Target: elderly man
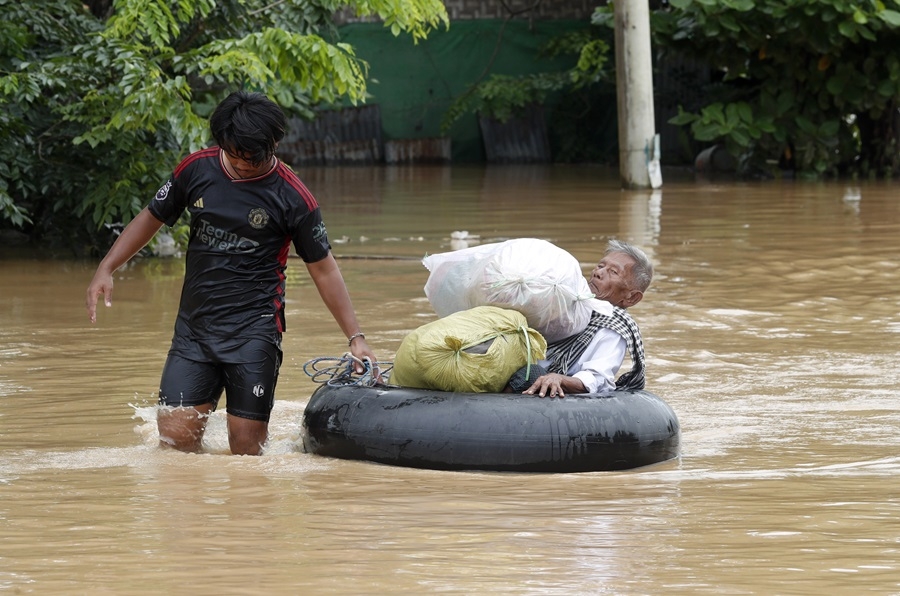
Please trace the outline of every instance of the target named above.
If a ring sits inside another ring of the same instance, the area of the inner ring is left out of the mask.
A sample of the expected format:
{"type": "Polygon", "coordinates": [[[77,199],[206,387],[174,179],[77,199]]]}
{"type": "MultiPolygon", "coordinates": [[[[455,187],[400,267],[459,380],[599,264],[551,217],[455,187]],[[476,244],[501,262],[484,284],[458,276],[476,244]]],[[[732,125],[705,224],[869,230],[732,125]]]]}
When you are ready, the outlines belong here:
{"type": "Polygon", "coordinates": [[[525,368],[517,372],[510,381],[511,391],[540,396],[564,397],[566,393],[595,393],[616,389],[640,389],[644,387],[644,357],[642,340],[638,327],[625,309],[640,302],[652,279],[653,267],[643,250],[619,240],[610,240],[603,258],[593,270],[588,284],[598,301],[587,326],[582,332],[548,346],[546,366],[531,366],[527,380],[525,368]],[[616,380],[615,376],[623,361],[627,349],[631,353],[632,369],[616,380]]]}

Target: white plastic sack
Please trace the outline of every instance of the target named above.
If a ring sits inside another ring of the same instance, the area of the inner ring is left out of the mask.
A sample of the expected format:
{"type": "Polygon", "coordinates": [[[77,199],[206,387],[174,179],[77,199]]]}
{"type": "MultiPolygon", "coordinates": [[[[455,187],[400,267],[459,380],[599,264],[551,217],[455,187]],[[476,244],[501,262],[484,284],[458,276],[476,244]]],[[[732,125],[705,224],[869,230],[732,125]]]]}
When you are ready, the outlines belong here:
{"type": "Polygon", "coordinates": [[[425,293],[436,313],[441,317],[478,306],[486,305],[512,309],[522,313],[526,318],[529,326],[540,332],[548,342],[558,341],[581,331],[586,327],[590,319],[592,295],[579,263],[571,254],[549,242],[537,239],[515,239],[499,243],[482,245],[457,251],[427,256],[423,261],[430,274],[425,286],[425,293]]]}

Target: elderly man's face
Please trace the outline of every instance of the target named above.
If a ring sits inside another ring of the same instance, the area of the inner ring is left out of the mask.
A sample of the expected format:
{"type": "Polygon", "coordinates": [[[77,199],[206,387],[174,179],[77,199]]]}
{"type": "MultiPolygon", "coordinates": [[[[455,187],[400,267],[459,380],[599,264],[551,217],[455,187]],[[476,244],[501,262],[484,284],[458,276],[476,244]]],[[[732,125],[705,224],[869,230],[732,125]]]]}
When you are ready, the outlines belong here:
{"type": "Polygon", "coordinates": [[[589,285],[596,298],[605,300],[617,306],[624,308],[631,306],[640,301],[644,294],[634,287],[632,271],[636,261],[625,253],[619,252],[612,252],[604,257],[593,270],[589,281],[589,285]]]}

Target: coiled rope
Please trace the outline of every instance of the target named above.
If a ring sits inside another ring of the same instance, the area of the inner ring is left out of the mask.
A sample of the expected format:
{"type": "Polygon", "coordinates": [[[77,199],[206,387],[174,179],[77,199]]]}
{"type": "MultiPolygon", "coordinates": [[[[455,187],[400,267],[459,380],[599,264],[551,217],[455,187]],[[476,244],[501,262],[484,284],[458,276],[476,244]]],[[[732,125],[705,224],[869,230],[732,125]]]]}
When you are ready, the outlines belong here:
{"type": "Polygon", "coordinates": [[[392,362],[373,362],[367,357],[361,360],[348,352],[341,357],[320,357],[309,360],[303,366],[303,370],[314,382],[336,386],[356,385],[369,387],[380,383],[385,384],[393,366],[392,362]],[[362,373],[356,373],[355,364],[361,364],[364,369],[362,373]]]}

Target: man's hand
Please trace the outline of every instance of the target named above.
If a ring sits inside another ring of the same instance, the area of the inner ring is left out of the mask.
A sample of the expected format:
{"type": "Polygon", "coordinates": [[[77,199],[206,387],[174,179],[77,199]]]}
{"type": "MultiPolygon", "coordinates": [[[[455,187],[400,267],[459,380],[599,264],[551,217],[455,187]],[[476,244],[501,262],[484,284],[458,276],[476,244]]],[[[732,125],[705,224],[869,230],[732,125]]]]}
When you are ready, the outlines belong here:
{"type": "Polygon", "coordinates": [[[530,388],[524,391],[523,394],[536,395],[542,398],[546,396],[564,398],[566,390],[577,393],[585,391],[585,387],[579,379],[556,373],[548,373],[537,378],[530,388]]]}
{"type": "Polygon", "coordinates": [[[86,299],[86,306],[89,317],[91,323],[96,323],[96,307],[100,295],[104,295],[104,303],[106,307],[110,307],[112,302],[113,278],[111,274],[103,273],[97,270],[87,290],[86,299]]]}
{"type": "Polygon", "coordinates": [[[354,363],[354,369],[356,373],[361,375],[367,371],[361,363],[368,359],[373,368],[371,372],[376,383],[382,383],[380,371],[377,367],[377,358],[366,342],[364,335],[353,339],[351,343],[351,354],[357,359],[354,363]]]}
{"type": "Polygon", "coordinates": [[[116,240],[110,250],[101,262],[87,290],[86,306],[91,323],[96,323],[96,305],[100,295],[104,295],[104,302],[107,307],[111,307],[113,284],[113,273],[121,267],[152,239],[163,223],[150,213],[149,209],[145,207],[125,228],[116,240]]]}

